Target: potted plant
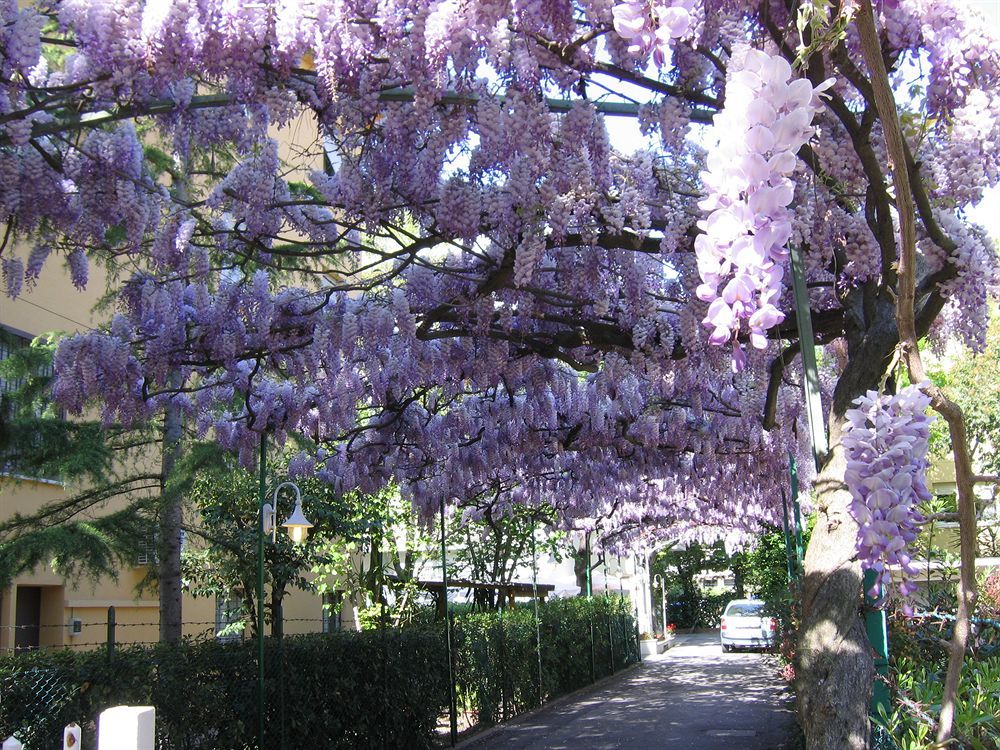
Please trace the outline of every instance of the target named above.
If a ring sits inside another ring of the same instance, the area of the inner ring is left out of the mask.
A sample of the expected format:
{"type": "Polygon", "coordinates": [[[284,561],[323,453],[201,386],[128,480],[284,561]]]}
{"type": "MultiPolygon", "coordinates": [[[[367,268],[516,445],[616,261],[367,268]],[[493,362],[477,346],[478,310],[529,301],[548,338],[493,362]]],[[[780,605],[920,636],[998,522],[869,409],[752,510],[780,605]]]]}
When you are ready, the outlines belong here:
{"type": "Polygon", "coordinates": [[[664,653],[669,648],[677,626],[672,623],[667,625],[662,639],[658,641],[657,650],[658,653],[664,653]]]}
{"type": "Polygon", "coordinates": [[[640,652],[642,656],[651,656],[658,653],[657,644],[657,640],[654,635],[648,632],[644,632],[640,634],[640,652]]]}

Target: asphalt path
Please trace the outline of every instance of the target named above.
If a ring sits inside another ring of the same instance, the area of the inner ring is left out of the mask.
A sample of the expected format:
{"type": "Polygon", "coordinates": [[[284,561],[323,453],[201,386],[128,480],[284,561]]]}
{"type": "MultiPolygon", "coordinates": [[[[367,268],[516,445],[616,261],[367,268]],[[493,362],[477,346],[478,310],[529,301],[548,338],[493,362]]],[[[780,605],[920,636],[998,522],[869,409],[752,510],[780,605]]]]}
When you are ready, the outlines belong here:
{"type": "Polygon", "coordinates": [[[638,750],[793,750],[799,746],[791,693],[777,675],[775,658],[757,653],[722,653],[717,633],[679,636],[675,646],[662,655],[646,658],[641,665],[586,690],[462,743],[462,747],[478,750],[608,750],[622,748],[638,750]]]}

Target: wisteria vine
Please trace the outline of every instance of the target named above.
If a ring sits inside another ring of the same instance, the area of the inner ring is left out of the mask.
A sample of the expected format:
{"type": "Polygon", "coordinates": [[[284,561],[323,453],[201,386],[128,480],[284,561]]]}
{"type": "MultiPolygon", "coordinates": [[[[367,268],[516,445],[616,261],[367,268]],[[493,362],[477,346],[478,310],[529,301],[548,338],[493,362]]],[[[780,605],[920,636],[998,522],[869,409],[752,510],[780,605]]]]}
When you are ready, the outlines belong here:
{"type": "MultiPolygon", "coordinates": [[[[0,5],[0,209],[11,231],[2,251],[2,282],[11,297],[30,293],[46,264],[64,260],[74,286],[87,286],[92,263],[106,263],[125,275],[110,324],[63,341],[57,357],[55,394],[75,414],[97,404],[106,423],[144,421],[169,404],[183,411],[202,436],[213,436],[250,464],[262,434],[306,437],[315,447],[301,462],[344,490],[396,483],[422,508],[441,502],[556,502],[570,523],[610,517],[629,534],[699,534],[702,528],[749,538],[775,520],[789,451],[807,458],[791,340],[797,337],[782,279],[789,241],[801,246],[819,342],[856,337],[860,299],[890,300],[894,230],[878,124],[870,115],[851,30],[835,50],[821,51],[806,72],[794,69],[794,23],[782,6],[729,0],[446,2],[415,0],[232,3],[227,0],[57,0],[28,8],[10,0],[0,5]],[[606,122],[625,113],[638,120],[644,140],[626,144],[606,122]],[[689,139],[692,128],[710,124],[717,138],[689,139]],[[272,135],[296,132],[292,149],[272,135]]],[[[999,44],[952,2],[899,1],[879,9],[891,60],[921,59],[928,67],[925,129],[914,141],[915,159],[932,179],[922,206],[924,276],[920,302],[933,335],[981,343],[989,297],[1000,277],[991,242],[965,219],[961,206],[997,183],[999,44]]],[[[831,365],[829,396],[843,400],[831,365]]]]}

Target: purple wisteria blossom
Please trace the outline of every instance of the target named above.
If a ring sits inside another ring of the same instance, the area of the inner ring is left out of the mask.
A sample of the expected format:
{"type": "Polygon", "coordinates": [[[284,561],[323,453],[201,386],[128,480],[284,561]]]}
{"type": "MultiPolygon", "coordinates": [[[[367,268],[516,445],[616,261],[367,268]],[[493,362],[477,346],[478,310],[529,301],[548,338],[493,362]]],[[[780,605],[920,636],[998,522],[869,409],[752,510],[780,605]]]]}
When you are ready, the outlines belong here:
{"type": "Polygon", "coordinates": [[[898,569],[901,580],[897,589],[905,601],[915,590],[913,579],[920,573],[908,547],[916,538],[924,519],[918,508],[919,504],[931,499],[925,480],[930,426],[935,417],[926,413],[932,399],[917,386],[908,386],[895,395],[883,395],[870,391],[855,401],[856,408],[846,411],[847,420],[842,439],[848,461],[845,480],[853,498],[850,509],[859,526],[857,553],[865,566],[878,574],[878,585],[868,593],[874,597],[884,599],[891,584],[891,566],[898,569]]]}
{"type": "Polygon", "coordinates": [[[819,93],[833,81],[816,88],[807,80],[793,77],[791,66],[783,57],[741,46],[734,49],[726,87],[726,106],[714,119],[719,140],[708,156],[707,169],[701,176],[707,195],[698,205],[711,213],[698,226],[704,232],[694,240],[702,284],[697,288],[697,297],[710,305],[703,323],[711,333],[708,341],[716,345],[732,344],[734,370],[740,371],[747,361],[739,335],[746,325],[752,346],[761,350],[767,346],[767,331],[783,321],[785,315],[777,306],[783,290],[784,266],[789,254],[786,245],[792,234],[792,214],[788,208],[795,190],[790,177],[798,166],[796,151],[813,136],[813,114],[820,109],[819,93]]]}

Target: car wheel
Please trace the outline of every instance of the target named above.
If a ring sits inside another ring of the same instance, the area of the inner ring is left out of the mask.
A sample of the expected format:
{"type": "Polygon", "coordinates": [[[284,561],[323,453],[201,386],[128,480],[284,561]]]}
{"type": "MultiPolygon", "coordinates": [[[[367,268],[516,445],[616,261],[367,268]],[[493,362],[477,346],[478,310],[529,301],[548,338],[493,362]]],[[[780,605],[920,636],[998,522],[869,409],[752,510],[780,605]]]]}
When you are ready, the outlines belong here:
{"type": "Polygon", "coordinates": [[[727,644],[722,644],[722,648],[724,653],[729,653],[733,651],[733,647],[731,645],[727,644]]]}

